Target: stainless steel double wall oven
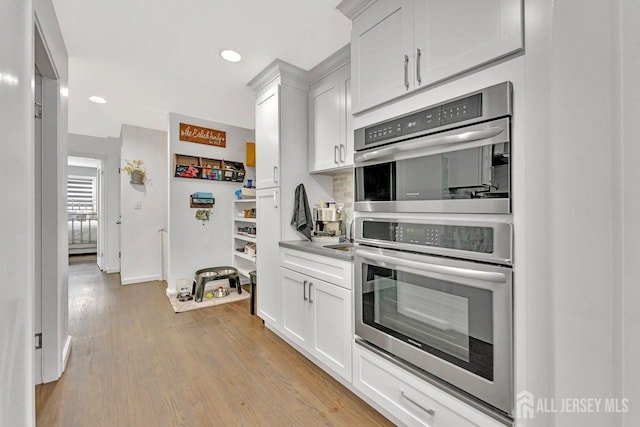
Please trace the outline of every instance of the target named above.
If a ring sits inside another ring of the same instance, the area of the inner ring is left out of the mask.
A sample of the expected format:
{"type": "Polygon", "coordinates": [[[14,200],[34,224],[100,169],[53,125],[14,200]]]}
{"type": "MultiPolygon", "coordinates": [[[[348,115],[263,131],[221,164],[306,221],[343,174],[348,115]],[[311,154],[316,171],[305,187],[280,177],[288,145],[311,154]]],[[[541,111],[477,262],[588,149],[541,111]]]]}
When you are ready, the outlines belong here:
{"type": "Polygon", "coordinates": [[[511,176],[511,83],[505,82],[424,109],[356,130],[355,179],[355,230],[356,336],[398,360],[417,367],[437,384],[508,415],[513,407],[512,271],[511,176]]]}

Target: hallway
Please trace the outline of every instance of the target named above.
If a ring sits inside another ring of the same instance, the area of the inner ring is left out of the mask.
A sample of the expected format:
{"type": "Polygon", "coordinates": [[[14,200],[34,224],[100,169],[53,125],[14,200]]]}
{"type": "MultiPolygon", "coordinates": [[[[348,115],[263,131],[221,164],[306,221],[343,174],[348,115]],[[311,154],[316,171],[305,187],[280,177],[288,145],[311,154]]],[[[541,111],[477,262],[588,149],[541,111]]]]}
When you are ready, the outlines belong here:
{"type": "Polygon", "coordinates": [[[99,271],[93,261],[74,262],[69,267],[69,319],[73,345],[67,369],[59,381],[36,387],[37,426],[41,427],[58,426],[201,426],[252,425],[391,425],[383,417],[264,327],[258,317],[249,315],[249,300],[178,314],[174,313],[164,293],[165,282],[153,282],[121,287],[118,274],[108,275],[99,271]]]}

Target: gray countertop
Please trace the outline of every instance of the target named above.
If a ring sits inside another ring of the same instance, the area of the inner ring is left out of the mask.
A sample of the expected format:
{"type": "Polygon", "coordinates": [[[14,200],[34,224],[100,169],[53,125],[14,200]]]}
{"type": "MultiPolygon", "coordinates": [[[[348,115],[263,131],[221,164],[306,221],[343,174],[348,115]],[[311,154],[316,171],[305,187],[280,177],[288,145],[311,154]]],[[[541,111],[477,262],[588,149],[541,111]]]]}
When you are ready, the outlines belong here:
{"type": "Polygon", "coordinates": [[[342,244],[334,243],[326,241],[315,241],[311,242],[306,240],[294,240],[292,241],[283,241],[279,242],[280,247],[283,247],[293,249],[342,260],[353,262],[353,250],[346,251],[328,248],[323,246],[346,245],[350,244],[346,242],[342,244]]]}

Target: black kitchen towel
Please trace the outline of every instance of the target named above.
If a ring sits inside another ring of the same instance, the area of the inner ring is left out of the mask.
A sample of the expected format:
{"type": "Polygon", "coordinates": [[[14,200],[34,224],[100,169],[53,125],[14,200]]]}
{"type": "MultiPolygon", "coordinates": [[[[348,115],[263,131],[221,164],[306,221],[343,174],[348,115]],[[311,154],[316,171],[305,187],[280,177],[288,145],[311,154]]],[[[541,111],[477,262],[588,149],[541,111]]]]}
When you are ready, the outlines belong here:
{"type": "Polygon", "coordinates": [[[295,190],[295,199],[293,216],[291,221],[291,225],[295,225],[297,231],[303,234],[308,239],[312,242],[313,221],[310,210],[305,188],[303,184],[299,184],[295,190]]]}

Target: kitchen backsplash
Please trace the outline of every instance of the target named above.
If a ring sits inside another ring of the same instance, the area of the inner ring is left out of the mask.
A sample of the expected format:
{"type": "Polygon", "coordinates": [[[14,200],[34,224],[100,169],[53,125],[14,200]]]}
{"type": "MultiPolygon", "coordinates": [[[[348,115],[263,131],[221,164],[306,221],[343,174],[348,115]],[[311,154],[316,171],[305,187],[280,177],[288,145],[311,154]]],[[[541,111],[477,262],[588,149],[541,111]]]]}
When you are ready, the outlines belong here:
{"type": "Polygon", "coordinates": [[[353,219],[354,186],[353,171],[344,172],[344,173],[333,175],[333,197],[337,204],[344,206],[345,214],[345,225],[348,233],[350,223],[353,219]]]}

